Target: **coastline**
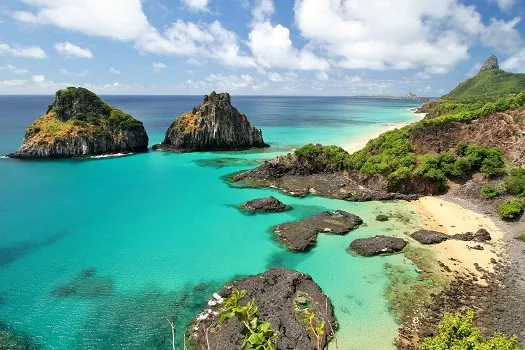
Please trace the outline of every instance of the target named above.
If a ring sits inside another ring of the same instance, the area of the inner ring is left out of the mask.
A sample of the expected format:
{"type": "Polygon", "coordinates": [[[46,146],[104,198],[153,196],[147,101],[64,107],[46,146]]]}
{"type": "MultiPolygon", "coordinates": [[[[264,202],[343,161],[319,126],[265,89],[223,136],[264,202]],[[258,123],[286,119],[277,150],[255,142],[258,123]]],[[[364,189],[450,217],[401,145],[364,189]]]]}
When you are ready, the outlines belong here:
{"type": "Polygon", "coordinates": [[[433,197],[425,197],[410,203],[422,219],[422,226],[427,229],[435,230],[449,234],[475,231],[480,228],[484,228],[490,232],[492,240],[486,243],[455,241],[447,241],[431,246],[425,246],[431,253],[432,259],[439,264],[440,268],[432,273],[443,276],[446,282],[438,293],[433,295],[431,301],[419,308],[417,316],[405,322],[399,330],[396,345],[398,349],[411,350],[417,349],[417,345],[424,337],[434,334],[444,312],[463,312],[469,308],[475,312],[475,322],[484,336],[489,337],[498,332],[508,336],[517,335],[520,346],[525,346],[525,304],[522,299],[525,294],[525,270],[519,268],[525,266],[525,246],[515,238],[520,228],[517,224],[503,221],[484,206],[483,201],[463,198],[450,191],[445,195],[433,197]],[[483,250],[468,249],[468,245],[483,245],[483,250]]]}
{"type": "Polygon", "coordinates": [[[381,135],[382,133],[396,129],[398,129],[406,126],[423,119],[426,115],[426,113],[419,113],[414,109],[410,108],[410,113],[414,116],[414,120],[401,123],[384,125],[376,129],[373,134],[364,136],[352,142],[345,144],[342,148],[351,154],[359,150],[365,146],[370,140],[375,138],[381,135]]]}

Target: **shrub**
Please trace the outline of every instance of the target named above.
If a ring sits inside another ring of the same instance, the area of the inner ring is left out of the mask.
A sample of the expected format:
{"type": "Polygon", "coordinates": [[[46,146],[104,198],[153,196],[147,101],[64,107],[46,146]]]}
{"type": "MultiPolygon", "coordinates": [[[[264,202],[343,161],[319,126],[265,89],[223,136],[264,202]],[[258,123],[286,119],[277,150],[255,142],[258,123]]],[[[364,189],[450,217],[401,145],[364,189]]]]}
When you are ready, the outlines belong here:
{"type": "Polygon", "coordinates": [[[501,191],[497,188],[495,186],[488,184],[486,184],[481,187],[480,194],[484,199],[491,199],[496,197],[500,195],[501,193],[501,191]]]}
{"type": "Polygon", "coordinates": [[[325,146],[318,144],[308,144],[295,150],[294,154],[298,157],[306,160],[317,167],[329,167],[333,170],[344,170],[349,154],[345,150],[338,146],[325,146]]]}
{"type": "Polygon", "coordinates": [[[525,193],[525,169],[516,168],[511,170],[509,176],[504,179],[504,184],[506,191],[510,194],[516,195],[520,195],[525,193]]]}
{"type": "Polygon", "coordinates": [[[469,310],[464,314],[458,313],[454,314],[446,313],[439,325],[439,330],[437,335],[433,337],[425,339],[422,346],[422,350],[514,350],[519,350],[516,337],[506,338],[503,334],[497,333],[491,338],[486,340],[482,337],[480,331],[473,324],[474,313],[469,310]]]}
{"type": "Polygon", "coordinates": [[[502,219],[505,219],[510,220],[518,218],[523,213],[524,209],[522,201],[519,199],[510,199],[500,204],[499,209],[499,214],[502,219]]]}
{"type": "Polygon", "coordinates": [[[495,148],[489,148],[485,150],[484,158],[481,164],[480,171],[490,177],[494,177],[502,175],[505,171],[505,163],[503,159],[503,154],[499,149],[495,148]]]}

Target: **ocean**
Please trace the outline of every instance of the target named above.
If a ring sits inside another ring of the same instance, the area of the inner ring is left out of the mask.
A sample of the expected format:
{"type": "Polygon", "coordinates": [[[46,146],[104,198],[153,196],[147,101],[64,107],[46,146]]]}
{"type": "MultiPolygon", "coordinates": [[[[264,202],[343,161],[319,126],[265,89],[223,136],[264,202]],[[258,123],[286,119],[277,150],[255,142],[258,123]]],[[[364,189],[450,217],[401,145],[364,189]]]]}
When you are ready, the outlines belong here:
{"type": "MultiPolygon", "coordinates": [[[[232,103],[263,131],[264,140],[273,147],[259,151],[178,154],[154,152],[116,158],[31,161],[0,159],[0,322],[30,336],[45,349],[170,349],[171,328],[166,318],[175,318],[177,342],[181,343],[185,327],[205,305],[207,299],[231,279],[261,272],[272,266],[284,266],[310,274],[331,298],[340,325],[337,335],[339,349],[392,349],[397,327],[395,315],[389,308],[384,292],[389,282],[387,264],[413,269],[412,263],[402,255],[368,258],[351,255],[346,249],[353,239],[382,233],[403,234],[409,227],[404,220],[375,221],[377,213],[387,213],[395,217],[413,217],[411,225],[419,224],[410,206],[402,202],[354,203],[312,196],[297,199],[270,189],[242,189],[230,187],[223,178],[229,174],[255,166],[262,161],[288,152],[305,143],[316,143],[345,145],[390,126],[410,122],[416,119],[410,108],[418,105],[409,101],[373,98],[232,96],[232,103]],[[299,219],[322,211],[344,209],[362,217],[366,225],[345,236],[320,235],[316,246],[306,254],[289,252],[273,238],[272,227],[280,223],[299,219]],[[244,215],[235,206],[248,200],[271,195],[294,207],[290,212],[260,215],[244,215]]],[[[201,102],[201,96],[104,96],[104,100],[143,121],[150,137],[150,146],[161,141],[165,131],[174,118],[201,102]]],[[[52,103],[52,96],[0,96],[0,155],[12,152],[20,145],[25,128],[52,103]]]]}

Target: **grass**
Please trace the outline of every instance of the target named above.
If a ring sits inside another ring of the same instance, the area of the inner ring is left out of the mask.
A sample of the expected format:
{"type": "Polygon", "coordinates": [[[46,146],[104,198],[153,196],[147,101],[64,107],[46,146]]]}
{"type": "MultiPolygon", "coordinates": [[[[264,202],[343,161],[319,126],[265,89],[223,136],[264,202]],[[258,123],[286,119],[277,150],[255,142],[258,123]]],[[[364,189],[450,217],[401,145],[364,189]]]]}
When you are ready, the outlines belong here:
{"type": "Polygon", "coordinates": [[[442,98],[455,99],[470,99],[474,98],[479,99],[480,97],[489,98],[496,98],[511,94],[516,94],[525,89],[525,74],[518,74],[506,72],[498,69],[492,69],[483,71],[471,78],[463,82],[442,98]]]}
{"type": "Polygon", "coordinates": [[[523,233],[517,238],[520,240],[524,242],[525,242],[525,233],[523,233]]]}

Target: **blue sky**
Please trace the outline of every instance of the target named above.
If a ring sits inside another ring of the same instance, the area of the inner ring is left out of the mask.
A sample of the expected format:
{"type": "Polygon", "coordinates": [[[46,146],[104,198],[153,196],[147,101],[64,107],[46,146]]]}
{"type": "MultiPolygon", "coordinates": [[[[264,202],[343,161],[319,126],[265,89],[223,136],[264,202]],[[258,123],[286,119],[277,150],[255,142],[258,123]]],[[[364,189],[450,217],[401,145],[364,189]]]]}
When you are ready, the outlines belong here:
{"type": "Polygon", "coordinates": [[[2,0],[0,7],[0,94],[49,94],[65,86],[74,85],[84,86],[102,94],[204,94],[214,90],[242,94],[309,95],[404,95],[411,91],[421,96],[437,96],[451,89],[464,79],[475,74],[486,57],[493,53],[498,56],[502,69],[525,73],[525,0],[206,0],[2,0]]]}

